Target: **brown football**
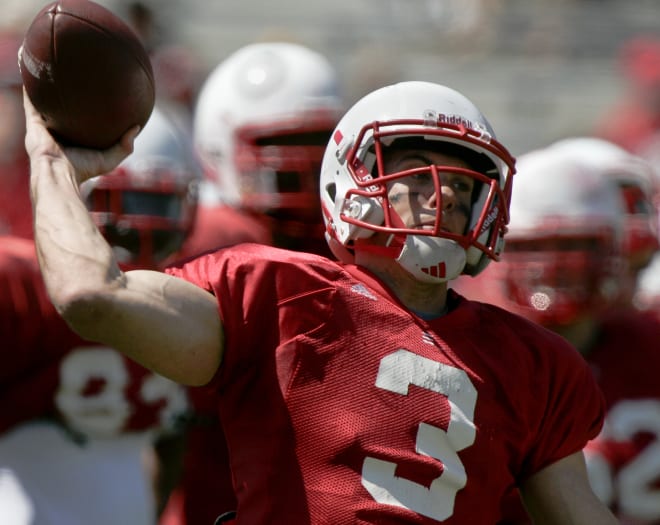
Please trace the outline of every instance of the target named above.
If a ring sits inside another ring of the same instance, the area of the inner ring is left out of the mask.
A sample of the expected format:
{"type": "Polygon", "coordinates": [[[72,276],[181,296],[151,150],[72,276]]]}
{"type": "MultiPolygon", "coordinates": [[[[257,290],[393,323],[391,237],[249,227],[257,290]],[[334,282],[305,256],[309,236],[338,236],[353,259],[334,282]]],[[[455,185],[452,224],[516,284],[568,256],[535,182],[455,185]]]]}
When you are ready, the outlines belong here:
{"type": "Polygon", "coordinates": [[[59,0],[43,7],[32,21],[25,35],[19,55],[19,66],[26,91],[35,108],[42,114],[51,133],[63,144],[104,150],[118,141],[125,131],[137,124],[144,127],[154,106],[155,96],[154,76],[148,54],[137,36],[127,24],[105,7],[88,0],[59,0]]]}

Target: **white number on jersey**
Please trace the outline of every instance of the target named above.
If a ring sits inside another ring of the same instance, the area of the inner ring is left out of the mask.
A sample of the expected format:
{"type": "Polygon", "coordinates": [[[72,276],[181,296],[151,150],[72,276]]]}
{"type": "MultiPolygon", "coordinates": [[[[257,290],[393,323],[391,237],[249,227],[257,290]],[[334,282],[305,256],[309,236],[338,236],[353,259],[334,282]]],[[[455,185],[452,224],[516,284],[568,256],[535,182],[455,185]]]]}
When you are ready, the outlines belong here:
{"type": "Polygon", "coordinates": [[[618,498],[618,506],[622,514],[631,517],[655,522],[660,520],[660,489],[657,484],[660,479],[660,401],[652,399],[643,400],[625,400],[614,405],[607,414],[605,427],[597,440],[610,440],[624,443],[631,440],[635,435],[643,433],[653,435],[655,439],[630,461],[619,469],[617,474],[613,474],[613,470],[605,458],[598,454],[587,451],[586,455],[590,481],[596,493],[607,505],[615,504],[614,498],[618,498]]]}
{"type": "Polygon", "coordinates": [[[455,495],[467,484],[467,473],[457,453],[475,443],[476,430],[473,421],[477,392],[469,378],[463,370],[419,356],[408,351],[400,349],[382,359],[376,381],[377,387],[405,396],[411,384],[447,396],[451,410],[450,422],[446,431],[420,421],[416,441],[416,453],[437,459],[443,466],[443,473],[430,484],[429,488],[406,479],[394,476],[397,464],[371,457],[365,459],[362,470],[362,484],[377,502],[406,508],[441,522],[453,514],[455,495]]]}
{"type": "MultiPolygon", "coordinates": [[[[124,358],[114,349],[103,347],[83,347],[73,351],[64,357],[60,366],[60,382],[55,401],[57,407],[70,427],[84,434],[98,437],[115,435],[121,433],[133,411],[130,401],[127,397],[126,388],[131,380],[124,358]],[[85,391],[94,387],[94,392],[85,391]]],[[[161,399],[166,401],[158,414],[160,426],[165,427],[171,424],[175,415],[183,412],[186,407],[185,392],[181,386],[159,375],[145,372],[139,392],[140,402],[153,403],[161,399]]]]}

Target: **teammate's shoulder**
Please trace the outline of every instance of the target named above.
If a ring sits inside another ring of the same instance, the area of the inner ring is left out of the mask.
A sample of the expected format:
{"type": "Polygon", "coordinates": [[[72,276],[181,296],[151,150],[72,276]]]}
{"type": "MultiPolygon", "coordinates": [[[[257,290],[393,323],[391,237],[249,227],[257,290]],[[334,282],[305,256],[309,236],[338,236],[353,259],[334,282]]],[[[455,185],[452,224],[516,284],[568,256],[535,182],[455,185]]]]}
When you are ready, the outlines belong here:
{"type": "Polygon", "coordinates": [[[469,299],[452,289],[452,291],[462,307],[471,310],[475,316],[480,326],[487,327],[495,334],[502,336],[508,333],[513,335],[520,340],[536,346],[555,345],[568,348],[573,352],[574,349],[564,338],[551,330],[519,314],[508,310],[498,305],[479,300],[469,299]]]}
{"type": "Polygon", "coordinates": [[[196,266],[207,265],[218,267],[248,268],[252,270],[259,268],[275,272],[281,269],[290,269],[296,267],[303,269],[334,273],[341,271],[342,265],[336,261],[332,260],[320,255],[298,251],[294,251],[259,243],[242,243],[236,245],[210,250],[200,255],[180,260],[170,265],[169,271],[173,272],[174,268],[192,264],[196,266]]]}
{"type": "Polygon", "coordinates": [[[631,341],[636,340],[650,339],[657,340],[660,335],[660,317],[655,311],[649,310],[641,310],[631,307],[607,313],[603,318],[601,324],[601,331],[608,337],[622,337],[631,341]]]}

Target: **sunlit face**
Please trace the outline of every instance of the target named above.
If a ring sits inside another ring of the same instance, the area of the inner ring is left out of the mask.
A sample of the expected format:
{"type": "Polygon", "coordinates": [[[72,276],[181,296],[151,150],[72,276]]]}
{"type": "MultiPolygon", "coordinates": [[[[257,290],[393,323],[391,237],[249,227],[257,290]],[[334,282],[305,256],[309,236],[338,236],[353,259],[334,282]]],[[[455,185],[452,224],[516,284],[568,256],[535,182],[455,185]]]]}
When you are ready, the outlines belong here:
{"type": "MultiPolygon", "coordinates": [[[[467,228],[471,209],[471,201],[475,180],[469,176],[445,171],[439,171],[441,183],[441,196],[437,196],[432,174],[429,170],[419,174],[399,179],[388,184],[388,195],[391,206],[408,228],[432,229],[441,202],[442,229],[455,234],[464,234],[467,228]]],[[[398,149],[387,153],[384,159],[384,168],[386,175],[431,165],[446,166],[470,169],[469,165],[459,158],[424,149],[398,149]]]]}

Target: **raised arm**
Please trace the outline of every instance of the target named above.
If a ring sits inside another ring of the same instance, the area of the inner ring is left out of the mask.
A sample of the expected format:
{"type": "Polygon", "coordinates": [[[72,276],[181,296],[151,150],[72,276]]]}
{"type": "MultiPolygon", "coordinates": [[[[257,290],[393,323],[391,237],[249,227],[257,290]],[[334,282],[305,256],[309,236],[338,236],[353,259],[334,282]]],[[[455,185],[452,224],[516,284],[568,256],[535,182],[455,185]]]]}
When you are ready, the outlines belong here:
{"type": "Polygon", "coordinates": [[[620,523],[602,502],[596,496],[591,489],[582,452],[577,452],[558,461],[532,476],[520,489],[527,508],[535,525],[613,525],[620,523]]]}
{"type": "Polygon", "coordinates": [[[80,197],[78,185],[90,177],[110,171],[131,152],[137,128],[127,132],[119,144],[105,151],[65,148],[55,142],[45,127],[43,120],[24,93],[26,121],[26,148],[31,162],[31,191],[33,206],[35,237],[41,270],[52,302],[71,327],[83,337],[115,348],[141,364],[171,379],[186,384],[199,385],[208,382],[215,372],[221,359],[223,334],[215,299],[211,294],[183,280],[155,271],[121,272],[110,247],[95,225],[80,197]]]}

